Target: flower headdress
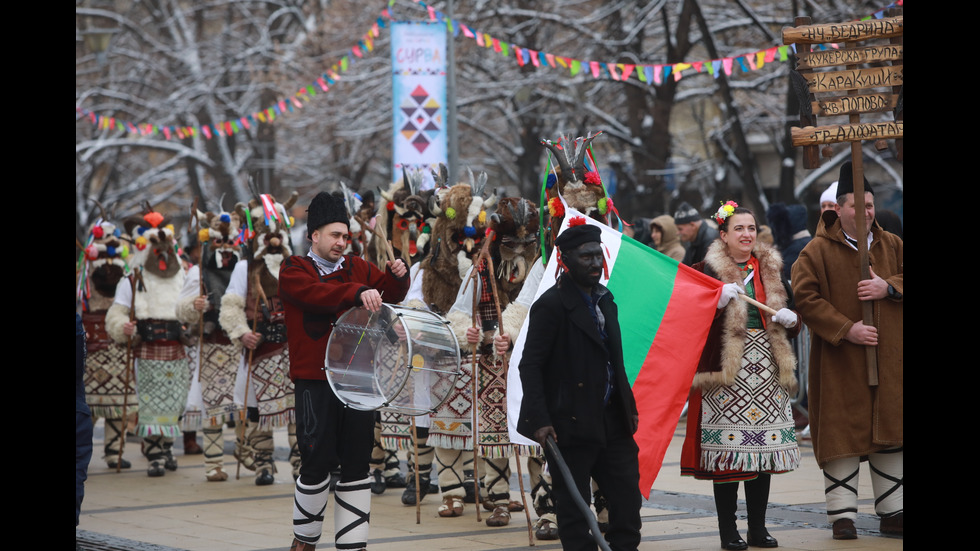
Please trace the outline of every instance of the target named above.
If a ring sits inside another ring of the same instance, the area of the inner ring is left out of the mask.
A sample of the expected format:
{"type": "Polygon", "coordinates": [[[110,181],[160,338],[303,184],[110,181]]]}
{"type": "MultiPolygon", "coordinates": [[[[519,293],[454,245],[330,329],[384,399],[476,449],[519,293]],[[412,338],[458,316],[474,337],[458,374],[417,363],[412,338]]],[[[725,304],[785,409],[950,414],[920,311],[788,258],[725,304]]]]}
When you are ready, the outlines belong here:
{"type": "Polygon", "coordinates": [[[721,205],[714,215],[715,221],[720,225],[724,224],[725,220],[734,213],[735,209],[738,208],[738,204],[731,200],[721,205]]]}

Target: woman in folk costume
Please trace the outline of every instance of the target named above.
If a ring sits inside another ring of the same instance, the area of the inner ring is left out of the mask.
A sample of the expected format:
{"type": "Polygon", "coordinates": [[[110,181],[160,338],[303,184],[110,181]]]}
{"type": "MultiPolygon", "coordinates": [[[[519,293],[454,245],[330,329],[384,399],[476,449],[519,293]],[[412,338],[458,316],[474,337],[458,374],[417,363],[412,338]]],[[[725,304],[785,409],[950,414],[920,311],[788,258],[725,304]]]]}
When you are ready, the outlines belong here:
{"type": "Polygon", "coordinates": [[[182,326],[176,316],[175,307],[186,275],[177,252],[173,228],[162,214],[154,211],[146,205],[146,215],[129,217],[123,222],[135,248],[130,264],[135,275],[119,281],[113,303],[106,315],[107,333],[119,344],[131,343],[134,351],[139,404],[138,436],[143,437],[143,452],[149,462],[148,475],[152,477],[163,476],[166,470],[176,470],[177,462],[172,453],[174,439],[181,434],[179,419],[185,408],[190,382],[190,370],[182,340],[182,326]]]}
{"type": "Polygon", "coordinates": [[[245,467],[256,472],[255,485],[267,485],[275,483],[273,428],[286,427],[290,449],[289,458],[294,480],[299,476],[300,460],[296,431],[294,386],[290,378],[283,307],[279,295],[278,281],[280,266],[292,253],[289,229],[294,225],[287,211],[295,204],[299,193],[294,192],[285,203],[279,203],[270,195],[265,194],[249,202],[251,259],[236,265],[221,301],[219,322],[231,341],[240,347],[236,358],[239,363],[234,392],[235,402],[246,410],[245,421],[236,424],[236,456],[245,467]]]}
{"type": "MultiPolygon", "coordinates": [[[[431,232],[429,202],[434,190],[421,190],[424,180],[421,171],[404,171],[402,179],[392,183],[387,190],[379,190],[383,203],[377,214],[370,240],[367,245],[366,260],[383,267],[388,259],[388,245],[395,258],[402,258],[409,268],[415,271],[428,252],[431,232]]],[[[439,491],[430,481],[434,449],[426,444],[428,432],[427,417],[420,417],[417,421],[421,426],[416,426],[417,438],[413,444],[410,417],[391,411],[379,410],[375,430],[371,464],[373,494],[382,494],[388,488],[404,488],[401,501],[406,505],[416,505],[415,472],[417,462],[421,481],[420,496],[439,491]],[[408,476],[401,475],[398,450],[406,450],[408,454],[408,476]],[[415,447],[418,451],[417,461],[414,452],[415,447]]],[[[412,277],[412,285],[416,284],[418,278],[412,277]]],[[[424,308],[422,303],[413,306],[424,308]]]]}
{"type": "Polygon", "coordinates": [[[765,513],[768,502],[771,474],[795,470],[800,460],[790,401],[796,386],[794,353],[789,340],[803,325],[798,315],[787,308],[788,294],[782,275],[782,258],[774,248],[757,241],[757,220],[752,212],[730,201],[717,210],[715,218],[719,225],[720,237],[711,244],[704,260],[692,267],[725,283],[689,398],[689,423],[682,453],[681,470],[683,475],[712,481],[722,548],[732,550],[745,549],[749,546],[773,548],[779,545],[765,528],[765,513]],[[744,481],[749,529],[745,541],[740,537],[736,524],[738,481],[744,481]],[[777,311],[773,316],[739,297],[741,293],[777,311]]]}
{"type": "Polygon", "coordinates": [[[518,296],[530,268],[537,258],[538,221],[533,203],[521,198],[505,198],[499,202],[495,213],[491,215],[489,252],[494,272],[486,259],[478,260],[464,280],[465,292],[460,292],[456,302],[447,317],[459,342],[468,344],[467,349],[476,349],[478,370],[477,384],[478,400],[477,453],[481,457],[482,483],[488,493],[482,505],[493,514],[485,520],[488,526],[506,526],[513,512],[524,510],[522,504],[510,499],[510,459],[515,452],[526,457],[532,454],[530,446],[517,448],[509,440],[507,418],[507,366],[503,357],[494,351],[494,337],[498,332],[503,310],[518,296]]]}
{"type": "Polygon", "coordinates": [[[199,401],[198,410],[190,409],[184,416],[184,428],[188,430],[200,428],[203,433],[205,477],[209,481],[226,481],[228,476],[223,469],[224,425],[230,421],[240,421],[239,408],[234,399],[235,378],[239,363],[240,350],[219,324],[221,301],[236,265],[245,261],[247,244],[243,230],[246,215],[242,209],[229,212],[197,212],[196,217],[200,223],[201,261],[188,270],[176,309],[178,319],[202,335],[198,348],[197,384],[192,386],[191,401],[199,401]]]}
{"type": "MultiPolygon", "coordinates": [[[[457,295],[481,245],[489,222],[487,209],[496,204],[496,194],[484,195],[487,177],[484,172],[475,180],[470,172],[470,184],[460,183],[438,191],[431,210],[436,217],[432,232],[432,248],[430,254],[421,262],[422,296],[425,306],[441,314],[447,313],[456,301],[457,295]]],[[[461,375],[456,386],[440,408],[430,416],[428,444],[435,448],[439,485],[444,500],[438,512],[441,517],[454,517],[462,515],[465,501],[476,500],[476,492],[468,494],[473,485],[473,413],[476,402],[472,389],[472,362],[464,360],[461,364],[461,375]]]]}
{"type": "Polygon", "coordinates": [[[82,307],[82,319],[87,337],[87,352],[84,378],[86,397],[93,419],[104,418],[104,460],[109,468],[131,468],[131,463],[122,457],[122,442],[126,423],[122,416],[131,417],[139,413],[134,373],[127,370],[127,349],[110,338],[106,330],[106,314],[112,303],[118,283],[123,280],[127,268],[125,260],[130,254],[119,227],[107,220],[104,212],[89,231],[88,239],[79,259],[78,272],[77,301],[82,307]]]}

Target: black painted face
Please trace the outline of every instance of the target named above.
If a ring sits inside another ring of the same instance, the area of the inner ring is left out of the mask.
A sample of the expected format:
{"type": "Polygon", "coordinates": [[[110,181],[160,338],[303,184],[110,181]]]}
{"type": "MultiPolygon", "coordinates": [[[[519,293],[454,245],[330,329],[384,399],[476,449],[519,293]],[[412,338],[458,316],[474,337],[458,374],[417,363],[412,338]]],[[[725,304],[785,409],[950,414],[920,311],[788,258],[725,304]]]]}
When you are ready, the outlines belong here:
{"type": "Polygon", "coordinates": [[[585,290],[591,291],[599,282],[602,276],[603,254],[601,244],[597,242],[587,242],[567,253],[562,253],[562,258],[568,270],[568,274],[576,285],[585,290]]]}

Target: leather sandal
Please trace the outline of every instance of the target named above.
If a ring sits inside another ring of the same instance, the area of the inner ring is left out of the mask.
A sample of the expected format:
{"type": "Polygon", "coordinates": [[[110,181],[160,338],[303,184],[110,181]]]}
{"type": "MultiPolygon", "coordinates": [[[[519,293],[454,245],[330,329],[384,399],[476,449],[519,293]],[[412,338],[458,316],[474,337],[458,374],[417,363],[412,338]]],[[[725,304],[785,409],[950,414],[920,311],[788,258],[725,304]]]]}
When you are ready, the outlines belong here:
{"type": "MultiPolygon", "coordinates": [[[[520,512],[524,510],[524,506],[520,501],[510,500],[506,506],[509,512],[513,513],[516,512],[520,512]]],[[[481,503],[485,511],[491,512],[495,510],[497,506],[495,503],[489,500],[485,500],[481,503]]]]}
{"type": "Polygon", "coordinates": [[[506,526],[510,522],[511,516],[506,505],[496,506],[490,517],[486,518],[486,525],[492,527],[506,526]]]}
{"type": "Polygon", "coordinates": [[[220,481],[225,481],[228,479],[228,475],[223,470],[220,466],[206,471],[206,479],[211,482],[220,481]]]}
{"type": "Polygon", "coordinates": [[[462,516],[464,509],[464,504],[462,498],[454,496],[443,496],[443,504],[439,506],[438,511],[439,516],[444,518],[457,517],[462,516]]]}
{"type": "Polygon", "coordinates": [[[535,536],[537,539],[546,541],[558,539],[558,529],[557,524],[547,519],[539,518],[535,525],[535,536]]]}
{"type": "Polygon", "coordinates": [[[315,546],[316,545],[302,542],[294,538],[294,539],[290,548],[290,551],[315,551],[315,546]]]}

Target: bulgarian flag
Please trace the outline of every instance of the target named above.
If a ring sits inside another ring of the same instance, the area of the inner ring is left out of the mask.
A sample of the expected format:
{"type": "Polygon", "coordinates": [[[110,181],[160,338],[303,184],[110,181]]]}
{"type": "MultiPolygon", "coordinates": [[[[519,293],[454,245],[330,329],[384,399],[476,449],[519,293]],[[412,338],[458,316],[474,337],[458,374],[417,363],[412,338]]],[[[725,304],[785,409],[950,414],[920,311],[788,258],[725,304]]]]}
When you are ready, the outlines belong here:
{"type": "MultiPolygon", "coordinates": [[[[722,283],[650,248],[586,216],[587,223],[600,227],[609,275],[602,283],[609,288],[618,307],[625,367],[636,400],[640,423],[635,438],[639,447],[640,491],[647,499],[659,471],[685,402],[716,310],[722,283]]],[[[526,318],[509,363],[508,382],[508,419],[511,442],[515,444],[536,445],[516,431],[516,424],[523,394],[519,369],[528,323],[526,318]]],[[[535,300],[546,290],[555,284],[556,255],[552,254],[534,296],[535,300]]],[[[561,231],[568,227],[569,220],[582,215],[573,209],[567,208],[561,231]]]]}

